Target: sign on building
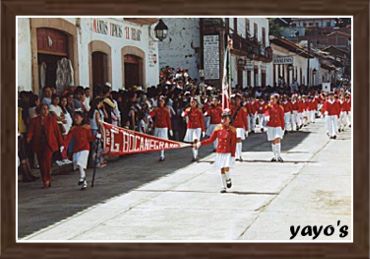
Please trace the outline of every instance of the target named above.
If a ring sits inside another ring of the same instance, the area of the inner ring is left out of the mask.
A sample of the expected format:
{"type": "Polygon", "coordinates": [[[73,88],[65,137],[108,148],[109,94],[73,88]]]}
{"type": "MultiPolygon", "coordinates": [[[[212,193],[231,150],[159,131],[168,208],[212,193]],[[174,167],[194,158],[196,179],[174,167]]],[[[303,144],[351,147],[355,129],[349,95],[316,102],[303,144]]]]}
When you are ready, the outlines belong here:
{"type": "Polygon", "coordinates": [[[322,83],[322,91],[325,92],[331,92],[331,86],[330,82],[328,83],[322,83]]]}
{"type": "Polygon", "coordinates": [[[128,40],[139,41],[141,41],[142,30],[132,27],[128,26],[123,27],[121,24],[117,24],[106,20],[100,19],[93,19],[92,27],[92,31],[97,33],[106,35],[119,38],[124,38],[128,40]]]}
{"type": "Polygon", "coordinates": [[[219,73],[220,68],[219,39],[219,35],[204,35],[203,38],[203,47],[204,53],[203,57],[204,65],[204,76],[206,80],[218,80],[220,76],[219,73]]]}
{"type": "Polygon", "coordinates": [[[293,56],[274,56],[273,59],[273,63],[276,64],[293,64],[293,56]]]}

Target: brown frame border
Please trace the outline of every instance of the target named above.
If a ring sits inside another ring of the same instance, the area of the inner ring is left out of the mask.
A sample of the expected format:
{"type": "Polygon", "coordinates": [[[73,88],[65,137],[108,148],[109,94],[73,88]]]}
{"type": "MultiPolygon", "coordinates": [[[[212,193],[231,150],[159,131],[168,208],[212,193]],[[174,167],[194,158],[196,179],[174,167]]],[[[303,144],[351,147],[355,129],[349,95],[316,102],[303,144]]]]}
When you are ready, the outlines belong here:
{"type": "Polygon", "coordinates": [[[107,0],[103,1],[87,1],[77,0],[73,1],[43,0],[3,0],[1,4],[1,55],[2,72],[1,85],[1,203],[1,258],[87,258],[98,257],[115,258],[184,257],[219,258],[223,257],[244,258],[321,258],[368,258],[369,246],[369,115],[369,2],[365,0],[319,0],[315,1],[299,0],[278,1],[274,0],[257,1],[247,0],[214,1],[210,4],[205,1],[194,0],[178,1],[176,5],[163,0],[152,1],[144,0],[140,2],[107,0]],[[15,15],[77,15],[164,15],[188,14],[193,15],[254,15],[258,14],[277,15],[354,15],[354,84],[355,89],[354,96],[354,182],[354,243],[338,244],[305,244],[301,243],[287,244],[235,243],[213,244],[157,244],[50,244],[15,244],[15,117],[15,98],[16,94],[15,77],[15,15]]]}

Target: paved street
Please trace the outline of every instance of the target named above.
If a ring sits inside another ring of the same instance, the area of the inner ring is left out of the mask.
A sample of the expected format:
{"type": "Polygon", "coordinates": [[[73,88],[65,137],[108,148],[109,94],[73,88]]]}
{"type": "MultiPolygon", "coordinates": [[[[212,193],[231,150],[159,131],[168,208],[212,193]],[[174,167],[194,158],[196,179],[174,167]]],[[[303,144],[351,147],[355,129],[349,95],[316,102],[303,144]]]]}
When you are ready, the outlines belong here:
{"type": "MultiPolygon", "coordinates": [[[[233,186],[228,194],[219,194],[221,182],[219,176],[211,162],[214,155],[211,151],[211,147],[202,147],[200,154],[202,158],[199,163],[191,163],[191,151],[187,149],[168,151],[166,161],[162,163],[157,162],[158,154],[153,153],[128,156],[110,163],[108,167],[97,171],[96,186],[81,193],[77,185],[78,177],[77,173],[58,175],[53,178],[52,189],[42,190],[39,182],[23,184],[19,182],[19,237],[29,240],[290,240],[290,225],[303,227],[307,225],[325,226],[332,225],[336,228],[332,236],[321,235],[315,240],[332,239],[339,240],[339,226],[348,225],[350,234],[343,239],[351,240],[351,135],[349,131],[340,134],[338,140],[329,140],[324,131],[323,121],[320,120],[298,132],[289,134],[284,138],[282,147],[284,163],[271,163],[271,146],[266,140],[266,134],[252,134],[244,143],[243,147],[245,162],[237,162],[231,173],[233,186]]],[[[312,237],[298,235],[294,240],[312,240],[312,237]]]]}

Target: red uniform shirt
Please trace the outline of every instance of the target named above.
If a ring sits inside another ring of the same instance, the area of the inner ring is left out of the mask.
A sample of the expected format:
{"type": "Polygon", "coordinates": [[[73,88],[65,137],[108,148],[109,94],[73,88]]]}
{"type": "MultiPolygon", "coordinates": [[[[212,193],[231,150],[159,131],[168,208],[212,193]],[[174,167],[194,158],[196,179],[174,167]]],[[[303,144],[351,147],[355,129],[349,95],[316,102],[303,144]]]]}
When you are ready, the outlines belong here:
{"type": "Polygon", "coordinates": [[[210,116],[210,124],[217,124],[221,123],[222,107],[220,106],[216,106],[216,107],[212,105],[206,111],[206,116],[210,116]]]}
{"type": "Polygon", "coordinates": [[[305,102],[302,101],[298,101],[298,112],[301,113],[305,111],[306,107],[306,106],[305,102]]]}
{"type": "Polygon", "coordinates": [[[213,143],[217,138],[218,142],[216,150],[217,153],[231,153],[231,156],[235,157],[236,143],[236,130],[235,128],[231,126],[227,127],[222,125],[218,125],[215,129],[210,137],[210,138],[201,141],[202,146],[203,145],[207,145],[213,143]]]}
{"type": "Polygon", "coordinates": [[[310,102],[309,100],[308,106],[308,110],[311,111],[315,111],[317,108],[317,100],[311,100],[310,102]]]}
{"type": "Polygon", "coordinates": [[[170,113],[168,108],[166,107],[158,107],[156,108],[150,112],[150,115],[153,119],[154,117],[154,127],[159,128],[167,128],[170,130],[171,130],[171,126],[170,113]]]}
{"type": "Polygon", "coordinates": [[[251,115],[254,115],[256,112],[256,108],[254,102],[252,102],[248,101],[245,106],[246,110],[247,108],[247,113],[251,115]]]}
{"type": "Polygon", "coordinates": [[[199,108],[194,108],[196,109],[191,108],[190,111],[184,111],[185,116],[187,116],[188,117],[187,128],[192,129],[201,128],[203,132],[205,129],[204,121],[202,112],[201,111],[199,108]]]}
{"type": "Polygon", "coordinates": [[[242,106],[239,108],[235,106],[232,106],[231,109],[231,113],[233,121],[232,124],[235,128],[242,128],[246,130],[248,129],[248,125],[247,116],[248,114],[246,109],[242,106]],[[237,115],[236,113],[237,111],[237,115]]]}
{"type": "Polygon", "coordinates": [[[266,112],[267,104],[264,102],[258,102],[257,111],[258,114],[264,114],[266,112]]]}
{"type": "Polygon", "coordinates": [[[340,114],[341,108],[339,102],[337,101],[330,102],[329,100],[325,102],[323,106],[323,110],[324,112],[328,112],[328,115],[331,116],[337,115],[338,117],[340,114]]]}
{"type": "Polygon", "coordinates": [[[80,125],[78,126],[73,126],[69,132],[65,140],[65,145],[67,148],[69,143],[72,139],[74,139],[73,148],[73,153],[76,153],[80,151],[86,150],[90,150],[90,142],[91,142],[95,139],[93,135],[90,127],[86,125],[80,125]]]}
{"type": "Polygon", "coordinates": [[[342,103],[341,110],[345,112],[350,112],[351,110],[351,100],[347,100],[349,101],[345,101],[342,103]]]}
{"type": "Polygon", "coordinates": [[[269,104],[267,107],[267,109],[266,114],[270,116],[268,123],[267,121],[267,126],[272,127],[281,127],[283,130],[285,125],[284,116],[284,109],[281,105],[275,104],[276,105],[269,104]]]}
{"type": "Polygon", "coordinates": [[[282,104],[284,111],[284,113],[291,113],[293,109],[292,106],[291,102],[289,101],[285,101],[287,102],[283,102],[282,104]]]}
{"type": "Polygon", "coordinates": [[[299,109],[299,105],[298,101],[293,101],[291,102],[292,106],[292,110],[294,111],[298,111],[299,109]]]}

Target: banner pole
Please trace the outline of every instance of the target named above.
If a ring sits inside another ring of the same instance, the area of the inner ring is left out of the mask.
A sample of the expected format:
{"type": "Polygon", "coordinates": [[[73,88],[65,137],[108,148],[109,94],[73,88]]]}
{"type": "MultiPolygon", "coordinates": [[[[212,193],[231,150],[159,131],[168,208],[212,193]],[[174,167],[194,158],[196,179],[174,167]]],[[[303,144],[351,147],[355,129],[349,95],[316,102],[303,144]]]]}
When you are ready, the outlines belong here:
{"type": "Polygon", "coordinates": [[[96,142],[95,156],[94,161],[94,165],[92,178],[91,187],[94,187],[95,178],[97,165],[98,156],[98,152],[99,144],[100,139],[97,139],[96,142]]]}

